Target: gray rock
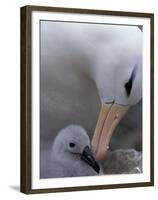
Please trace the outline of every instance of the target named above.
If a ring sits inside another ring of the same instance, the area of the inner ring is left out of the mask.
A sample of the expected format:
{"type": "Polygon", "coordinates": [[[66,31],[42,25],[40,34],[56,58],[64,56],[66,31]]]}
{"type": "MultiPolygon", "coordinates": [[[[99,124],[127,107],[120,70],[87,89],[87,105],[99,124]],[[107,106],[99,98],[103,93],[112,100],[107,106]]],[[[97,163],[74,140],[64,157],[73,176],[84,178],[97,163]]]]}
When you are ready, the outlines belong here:
{"type": "Polygon", "coordinates": [[[142,173],[142,153],[137,151],[133,149],[118,149],[120,150],[109,151],[107,154],[106,158],[102,163],[104,174],[129,174],[142,173]]]}

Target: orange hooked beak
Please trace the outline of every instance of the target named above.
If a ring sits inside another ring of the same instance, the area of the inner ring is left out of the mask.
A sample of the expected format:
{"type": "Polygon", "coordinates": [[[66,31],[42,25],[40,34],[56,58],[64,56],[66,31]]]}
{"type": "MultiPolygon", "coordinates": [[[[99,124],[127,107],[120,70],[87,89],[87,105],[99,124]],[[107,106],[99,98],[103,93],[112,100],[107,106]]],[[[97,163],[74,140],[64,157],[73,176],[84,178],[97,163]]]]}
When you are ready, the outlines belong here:
{"type": "Polygon", "coordinates": [[[102,104],[96,127],[91,143],[93,151],[97,160],[103,160],[109,147],[110,140],[113,133],[113,132],[124,115],[128,110],[130,108],[127,106],[120,105],[113,103],[111,104],[102,104]]]}

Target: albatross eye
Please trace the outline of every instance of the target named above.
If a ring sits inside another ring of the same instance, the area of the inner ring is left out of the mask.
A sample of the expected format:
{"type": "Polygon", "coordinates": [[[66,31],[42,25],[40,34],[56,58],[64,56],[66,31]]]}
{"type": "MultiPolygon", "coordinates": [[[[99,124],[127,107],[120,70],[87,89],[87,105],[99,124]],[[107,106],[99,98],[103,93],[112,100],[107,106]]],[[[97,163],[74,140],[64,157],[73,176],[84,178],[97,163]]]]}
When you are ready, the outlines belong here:
{"type": "Polygon", "coordinates": [[[71,148],[75,147],[75,144],[71,142],[70,141],[69,145],[71,148]]]}
{"type": "Polygon", "coordinates": [[[135,70],[133,70],[131,75],[128,81],[129,82],[126,82],[124,86],[125,86],[127,96],[129,97],[132,89],[133,81],[135,77],[136,65],[134,69],[135,70]]]}

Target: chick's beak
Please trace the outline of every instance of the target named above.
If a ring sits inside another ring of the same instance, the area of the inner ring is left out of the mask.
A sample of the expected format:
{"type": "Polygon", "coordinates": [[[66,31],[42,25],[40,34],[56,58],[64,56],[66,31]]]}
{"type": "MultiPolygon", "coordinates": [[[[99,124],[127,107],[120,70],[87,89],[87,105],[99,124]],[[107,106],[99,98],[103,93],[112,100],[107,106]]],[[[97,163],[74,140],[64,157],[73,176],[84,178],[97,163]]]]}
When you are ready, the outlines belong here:
{"type": "Polygon", "coordinates": [[[81,160],[82,160],[92,167],[98,174],[100,170],[100,169],[99,165],[95,159],[92,152],[88,146],[86,146],[83,151],[82,155],[81,156],[81,160]]]}
{"type": "Polygon", "coordinates": [[[97,160],[101,160],[105,157],[107,150],[109,146],[110,140],[113,132],[124,115],[127,111],[129,107],[127,106],[120,105],[116,104],[112,103],[114,104],[102,104],[102,105],[98,119],[98,120],[93,138],[91,143],[93,151],[97,160]]]}

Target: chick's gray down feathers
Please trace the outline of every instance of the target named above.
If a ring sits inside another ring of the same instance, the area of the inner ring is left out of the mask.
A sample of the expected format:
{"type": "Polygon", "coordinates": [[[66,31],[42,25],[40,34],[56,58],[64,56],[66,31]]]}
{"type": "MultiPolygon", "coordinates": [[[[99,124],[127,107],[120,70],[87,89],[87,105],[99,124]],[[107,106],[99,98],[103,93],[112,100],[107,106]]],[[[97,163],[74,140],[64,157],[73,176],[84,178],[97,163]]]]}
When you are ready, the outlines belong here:
{"type": "Polygon", "coordinates": [[[83,159],[82,161],[81,156],[86,146],[90,149],[90,141],[88,136],[84,128],[78,125],[70,125],[59,131],[59,132],[54,140],[52,147],[49,151],[49,153],[42,152],[41,163],[41,178],[50,178],[67,177],[88,176],[93,176],[97,175],[102,174],[101,169],[99,173],[97,173],[93,167],[88,164],[83,159]],[[71,143],[73,147],[70,146],[71,143]]]}

